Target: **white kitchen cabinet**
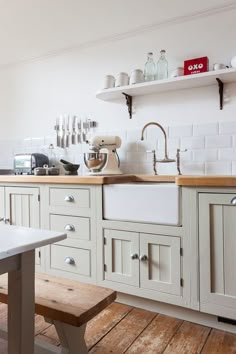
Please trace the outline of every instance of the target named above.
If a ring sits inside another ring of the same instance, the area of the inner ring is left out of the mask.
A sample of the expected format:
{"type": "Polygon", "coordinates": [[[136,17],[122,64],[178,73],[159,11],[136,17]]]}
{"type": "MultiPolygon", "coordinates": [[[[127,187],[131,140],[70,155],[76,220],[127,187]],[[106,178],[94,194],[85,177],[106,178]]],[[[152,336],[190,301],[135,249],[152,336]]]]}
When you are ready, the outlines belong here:
{"type": "Polygon", "coordinates": [[[54,245],[47,246],[46,251],[46,271],[52,274],[82,281],[89,283],[96,283],[96,192],[101,186],[81,185],[44,185],[42,188],[42,199],[44,207],[42,213],[42,223],[44,228],[56,231],[62,231],[67,233],[66,239],[54,245]]]}
{"type": "Polygon", "coordinates": [[[104,229],[104,280],[133,286],[142,289],[154,290],[156,292],[181,296],[181,276],[180,237],[158,235],[118,230],[104,229]]]}
{"type": "Polygon", "coordinates": [[[5,194],[4,187],[0,186],[0,222],[3,221],[3,220],[5,216],[5,194]]]}
{"type": "MultiPolygon", "coordinates": [[[[0,206],[1,213],[0,216],[3,222],[8,223],[12,225],[28,227],[35,228],[40,228],[40,220],[39,197],[39,188],[34,187],[30,187],[2,186],[0,189],[0,195],[1,199],[0,206]]],[[[36,269],[39,270],[41,265],[41,250],[36,248],[35,253],[36,265],[36,269]]]]}
{"type": "Polygon", "coordinates": [[[236,193],[199,193],[199,253],[200,275],[200,311],[234,319],[236,319],[236,239],[235,235],[236,225],[236,205],[232,203],[236,202],[236,193]]]}

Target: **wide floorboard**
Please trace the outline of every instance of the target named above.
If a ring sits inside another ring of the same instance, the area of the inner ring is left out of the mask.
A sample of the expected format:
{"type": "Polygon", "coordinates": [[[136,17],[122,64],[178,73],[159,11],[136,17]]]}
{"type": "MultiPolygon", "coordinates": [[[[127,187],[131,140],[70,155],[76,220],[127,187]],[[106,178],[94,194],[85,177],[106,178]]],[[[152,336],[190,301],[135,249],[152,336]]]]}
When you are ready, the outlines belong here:
{"type": "MultiPolygon", "coordinates": [[[[95,353],[106,354],[110,353],[119,354],[123,353],[132,354],[157,354],[161,353],[168,354],[236,354],[236,335],[174,318],[160,314],[131,307],[127,305],[117,303],[113,303],[92,320],[88,324],[86,332],[86,342],[89,349],[89,353],[95,353]]],[[[35,315],[35,336],[42,340],[58,346],[61,345],[53,326],[45,322],[42,316],[35,315]]],[[[0,325],[6,325],[7,313],[7,306],[0,303],[0,325]]],[[[7,343],[0,339],[0,354],[7,354],[7,343]]]]}

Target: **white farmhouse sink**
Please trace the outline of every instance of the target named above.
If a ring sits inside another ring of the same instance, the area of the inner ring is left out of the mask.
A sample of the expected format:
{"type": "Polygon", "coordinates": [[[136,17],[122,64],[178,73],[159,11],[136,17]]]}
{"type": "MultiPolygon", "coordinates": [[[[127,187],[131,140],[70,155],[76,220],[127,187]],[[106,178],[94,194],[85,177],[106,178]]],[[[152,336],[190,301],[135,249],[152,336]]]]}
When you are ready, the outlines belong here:
{"type": "Polygon", "coordinates": [[[180,225],[181,222],[180,217],[180,201],[181,197],[180,192],[180,188],[173,183],[131,183],[127,184],[117,184],[105,185],[103,188],[103,215],[104,219],[111,220],[142,222],[162,224],[173,225],[180,225]]]}

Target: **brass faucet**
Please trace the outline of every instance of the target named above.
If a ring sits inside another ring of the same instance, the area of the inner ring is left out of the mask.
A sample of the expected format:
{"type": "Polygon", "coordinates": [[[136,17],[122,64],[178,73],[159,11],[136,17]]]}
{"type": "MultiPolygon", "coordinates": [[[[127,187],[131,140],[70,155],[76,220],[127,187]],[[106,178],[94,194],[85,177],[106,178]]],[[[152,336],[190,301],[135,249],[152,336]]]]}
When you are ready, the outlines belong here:
{"type": "Polygon", "coordinates": [[[164,147],[165,151],[164,154],[164,158],[160,160],[156,160],[155,158],[155,162],[168,163],[177,161],[175,159],[171,159],[168,157],[167,148],[167,138],[166,133],[164,129],[159,123],[154,122],[150,122],[145,125],[144,126],[141,133],[141,140],[144,140],[144,132],[147,127],[151,125],[154,125],[160,128],[162,131],[164,135],[164,147]]]}

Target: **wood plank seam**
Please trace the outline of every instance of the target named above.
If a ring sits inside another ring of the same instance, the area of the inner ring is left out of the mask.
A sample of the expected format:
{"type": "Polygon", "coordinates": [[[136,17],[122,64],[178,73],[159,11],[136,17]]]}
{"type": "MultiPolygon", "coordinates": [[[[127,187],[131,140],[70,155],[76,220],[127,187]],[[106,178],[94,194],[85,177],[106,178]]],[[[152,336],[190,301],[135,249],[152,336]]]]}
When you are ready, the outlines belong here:
{"type": "Polygon", "coordinates": [[[129,313],[134,309],[132,308],[130,308],[126,314],[121,318],[120,319],[117,323],[113,324],[115,325],[113,326],[102,336],[101,336],[99,340],[92,345],[89,349],[89,351],[93,349],[91,348],[93,348],[105,337],[120,323],[123,319],[127,317],[129,313]]]}
{"type": "Polygon", "coordinates": [[[184,322],[180,322],[179,326],[177,327],[175,333],[174,332],[170,339],[168,343],[166,345],[163,351],[163,353],[164,353],[166,349],[171,342],[172,340],[183,325],[186,321],[182,321],[184,322]]]}
{"type": "Polygon", "coordinates": [[[201,354],[202,353],[209,338],[212,332],[212,328],[211,328],[207,336],[202,348],[199,354],[201,354]]]}

